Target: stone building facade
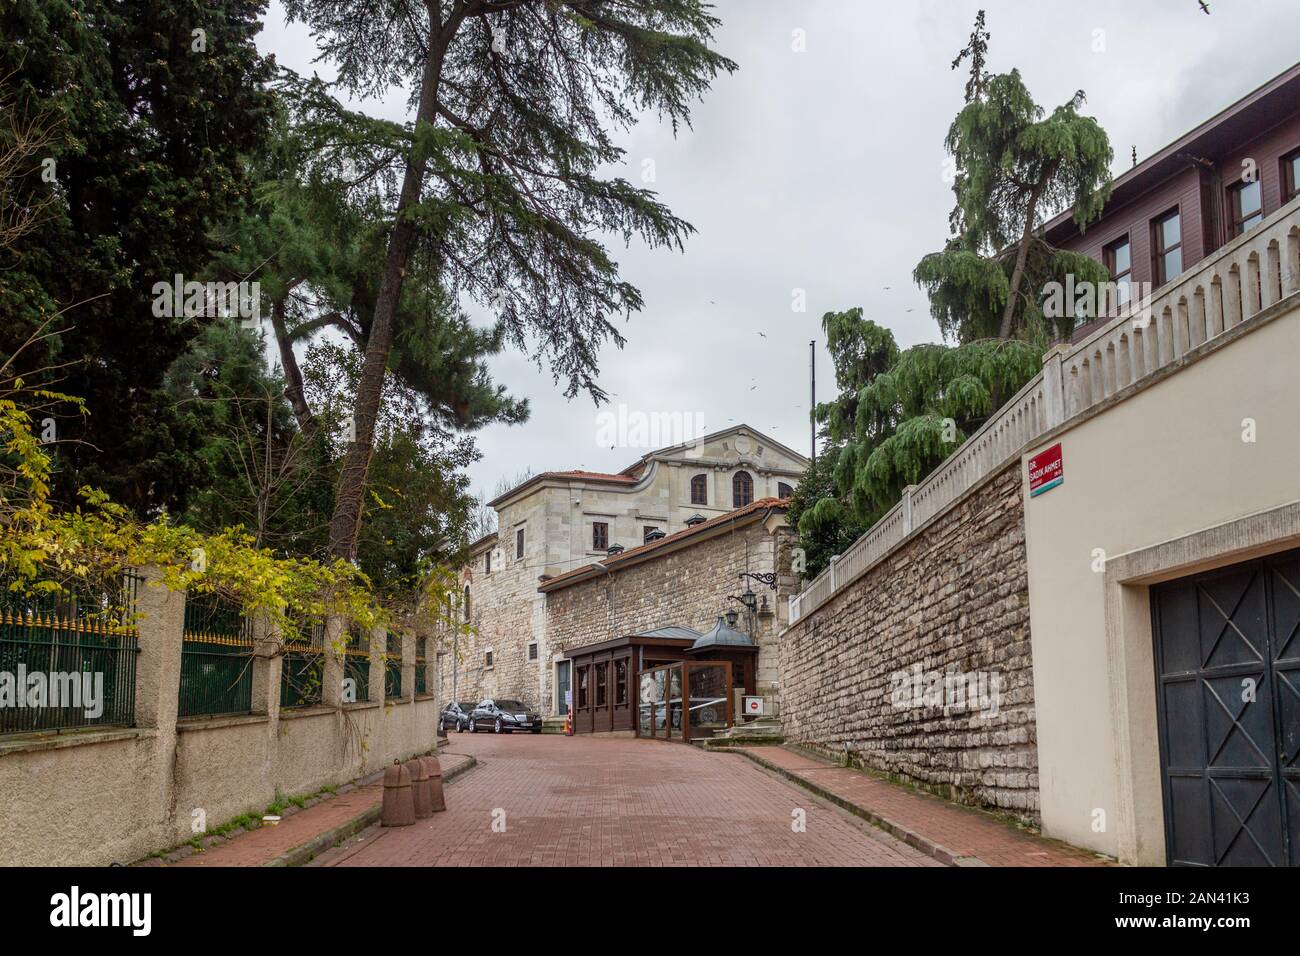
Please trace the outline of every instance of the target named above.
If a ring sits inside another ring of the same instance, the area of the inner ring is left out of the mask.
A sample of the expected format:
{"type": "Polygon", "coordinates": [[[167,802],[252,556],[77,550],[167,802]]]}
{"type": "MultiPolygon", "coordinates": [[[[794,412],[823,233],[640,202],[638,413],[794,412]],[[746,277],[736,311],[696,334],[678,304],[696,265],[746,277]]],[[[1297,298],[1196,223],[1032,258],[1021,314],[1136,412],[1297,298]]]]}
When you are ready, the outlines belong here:
{"type": "Polygon", "coordinates": [[[780,499],[764,499],[695,527],[542,583],[549,648],[558,655],[584,645],[673,625],[706,632],[730,608],[740,613],[735,626],[759,645],[755,676],[755,692],[769,699],[769,714],[779,705],[780,675],[777,636],[788,624],[788,596],[798,590],[798,578],[791,570],[792,551],[797,543],[797,531],[786,521],[786,502],[780,499]],[[748,589],[754,590],[759,609],[752,615],[730,597],[748,589]],[[740,578],[741,573],[772,575],[773,588],[752,578],[740,578]]]}
{"type": "Polygon", "coordinates": [[[1030,822],[1038,819],[1038,774],[1026,556],[1019,460],[990,477],[813,613],[797,621],[779,640],[785,737],[841,753],[846,749],[863,765],[962,802],[1011,813],[1030,822]]]}
{"type": "MultiPolygon", "coordinates": [[[[809,463],[805,457],[744,424],[649,453],[616,475],[584,471],[546,472],[532,477],[490,503],[497,515],[498,531],[474,543],[461,573],[462,612],[473,626],[474,634],[443,650],[439,658],[439,686],[444,697],[467,701],[493,697],[516,698],[550,716],[564,713],[556,691],[556,670],[563,666],[562,652],[551,641],[547,627],[546,595],[537,589],[545,581],[608,558],[612,549],[630,551],[656,536],[669,536],[765,498],[788,498],[809,463]]],[[[707,623],[719,612],[714,604],[707,623]]]]}

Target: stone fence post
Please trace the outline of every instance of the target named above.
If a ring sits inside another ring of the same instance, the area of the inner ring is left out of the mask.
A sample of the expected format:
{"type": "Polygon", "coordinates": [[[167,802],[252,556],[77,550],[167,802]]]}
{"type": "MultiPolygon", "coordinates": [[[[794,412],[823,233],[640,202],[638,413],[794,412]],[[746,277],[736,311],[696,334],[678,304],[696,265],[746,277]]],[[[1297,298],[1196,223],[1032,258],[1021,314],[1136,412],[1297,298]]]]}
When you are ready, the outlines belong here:
{"type": "Polygon", "coordinates": [[[402,699],[409,701],[414,701],[416,682],[415,676],[416,668],[416,640],[414,634],[407,632],[402,632],[400,636],[401,644],[401,665],[402,699]]]}
{"type": "Polygon", "coordinates": [[[371,628],[369,636],[369,652],[370,658],[369,681],[369,699],[372,703],[377,702],[381,703],[386,699],[384,694],[386,669],[385,656],[387,648],[387,626],[380,624],[371,628]]]}
{"type": "Polygon", "coordinates": [[[273,625],[265,614],[258,614],[253,621],[253,635],[254,647],[252,663],[252,712],[256,714],[266,714],[274,721],[278,720],[282,669],[284,662],[282,651],[282,636],[279,628],[273,625]]]}
{"type": "Polygon", "coordinates": [[[140,569],[136,605],[140,652],[136,665],[135,714],[137,727],[157,730],[160,736],[174,736],[178,713],[182,646],[184,633],[185,593],[166,588],[162,582],[162,572],[158,567],[150,566],[140,569]]]}
{"type": "Polygon", "coordinates": [[[346,620],[343,616],[335,614],[327,617],[323,641],[322,655],[321,702],[325,707],[339,708],[343,702],[344,656],[339,647],[346,629],[346,620]]]}
{"type": "Polygon", "coordinates": [[[1049,430],[1064,422],[1066,415],[1066,398],[1063,374],[1062,358],[1068,349],[1068,345],[1058,344],[1052,348],[1044,355],[1042,368],[1043,382],[1045,430],[1049,430]]]}

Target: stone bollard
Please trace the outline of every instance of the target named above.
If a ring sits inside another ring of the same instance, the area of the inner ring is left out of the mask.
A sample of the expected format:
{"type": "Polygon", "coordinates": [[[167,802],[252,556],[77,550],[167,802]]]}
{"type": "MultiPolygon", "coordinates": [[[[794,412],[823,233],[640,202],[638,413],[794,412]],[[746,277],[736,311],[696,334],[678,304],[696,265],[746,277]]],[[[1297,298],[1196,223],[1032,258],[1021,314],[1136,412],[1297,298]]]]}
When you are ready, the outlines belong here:
{"type": "Polygon", "coordinates": [[[408,761],[404,765],[408,772],[412,782],[412,790],[415,819],[423,819],[432,816],[432,796],[427,768],[422,757],[415,757],[408,761]]]}
{"type": "Polygon", "coordinates": [[[415,813],[410,774],[399,762],[385,769],[381,817],[381,825],[385,827],[396,826],[409,826],[415,823],[415,813]]]}
{"type": "Polygon", "coordinates": [[[431,812],[441,812],[446,810],[441,768],[437,756],[427,756],[422,758],[427,772],[431,798],[431,812]]]}

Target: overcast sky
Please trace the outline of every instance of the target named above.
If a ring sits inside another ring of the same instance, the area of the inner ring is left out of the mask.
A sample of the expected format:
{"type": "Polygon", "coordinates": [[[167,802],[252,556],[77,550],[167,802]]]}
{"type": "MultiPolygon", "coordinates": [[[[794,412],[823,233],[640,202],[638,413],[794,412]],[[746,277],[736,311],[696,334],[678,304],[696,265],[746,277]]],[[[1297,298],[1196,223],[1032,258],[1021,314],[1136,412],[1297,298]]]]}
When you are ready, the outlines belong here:
{"type": "MultiPolygon", "coordinates": [[[[650,117],[622,140],[627,152],[623,177],[638,183],[647,159],[654,162],[654,187],[669,206],[698,229],[682,253],[612,245],[624,277],[641,289],[646,307],[621,324],[627,345],[602,351],[600,380],[616,406],[640,413],[685,412],[711,432],[742,421],[807,455],[809,440],[808,342],[817,340],[818,401],[834,397],[834,382],[820,327],[822,313],[861,305],[866,315],[892,329],[901,347],[940,338],[923,296],[909,278],[918,259],[943,244],[953,199],[944,175],[943,137],[961,105],[964,74],[948,67],[967,39],[977,8],[986,8],[992,70],[1019,68],[1034,99],[1049,110],[1084,89],[1087,107],[1111,137],[1117,173],[1129,166],[1132,145],[1142,159],[1296,62],[1297,0],[1212,0],[1208,17],[1193,0],[1052,0],[896,0],[719,0],[717,48],[740,65],[735,75],[720,77],[693,111],[693,128],[673,132],[650,117]],[[792,309],[796,290],[805,290],[805,312],[792,309]]],[[[597,409],[588,397],[566,401],[548,373],[517,352],[507,352],[491,365],[496,378],[532,402],[532,420],[522,426],[486,428],[477,437],[484,457],[470,469],[474,490],[490,490],[503,475],[575,468],[617,472],[649,449],[597,445],[597,409]]],[[[258,44],[285,66],[333,78],[329,63],[316,63],[314,41],[302,24],[287,25],[276,2],[258,44]]],[[[363,107],[391,119],[407,120],[404,93],[363,107]]]]}

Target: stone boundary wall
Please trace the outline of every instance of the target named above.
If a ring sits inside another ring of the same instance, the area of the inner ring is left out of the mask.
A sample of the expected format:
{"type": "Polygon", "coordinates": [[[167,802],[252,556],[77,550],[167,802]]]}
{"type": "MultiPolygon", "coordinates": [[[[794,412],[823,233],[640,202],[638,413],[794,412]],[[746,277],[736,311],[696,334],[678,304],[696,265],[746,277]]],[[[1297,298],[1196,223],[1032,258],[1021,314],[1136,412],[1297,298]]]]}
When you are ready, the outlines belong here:
{"type": "MultiPolygon", "coordinates": [[[[386,635],[378,630],[371,637],[370,702],[331,705],[327,688],[325,706],[281,710],[279,643],[260,642],[253,660],[253,714],[177,720],[185,595],[146,585],[140,587],[135,726],[0,736],[0,866],[125,864],[202,835],[194,830],[195,811],[202,811],[208,831],[244,813],[260,813],[278,797],[313,793],[376,772],[396,760],[434,751],[440,701],[433,695],[414,697],[415,640],[403,638],[403,697],[383,700],[383,667],[377,663],[386,635]]],[[[343,672],[336,656],[327,652],[325,687],[343,672]]],[[[437,684],[431,654],[426,673],[429,689],[437,684]]]]}
{"type": "Polygon", "coordinates": [[[777,638],[797,579],[790,571],[791,549],[796,542],[794,529],[783,524],[770,532],[763,521],[751,521],[738,529],[700,541],[627,568],[620,569],[546,594],[546,628],[550,645],[558,654],[581,646],[669,625],[680,625],[707,632],[730,606],[742,612],[737,628],[747,630],[746,612],[727,597],[751,586],[760,600],[766,601],[766,612],[755,615],[756,632],[750,635],[761,648],[755,668],[758,693],[771,696],[779,685],[777,638]],[[773,590],[751,581],[740,583],[739,572],[776,572],[778,588],[773,590]]]}
{"type": "Polygon", "coordinates": [[[1026,555],[1020,463],[1018,457],[917,531],[865,573],[780,635],[784,730],[787,739],[843,755],[846,746],[856,763],[967,804],[1008,813],[1028,822],[1038,823],[1038,780],[1026,555]],[[985,692],[983,713],[977,705],[944,708],[933,695],[952,701],[969,688],[985,692]],[[945,695],[944,676],[957,673],[968,678],[945,695]]]}

